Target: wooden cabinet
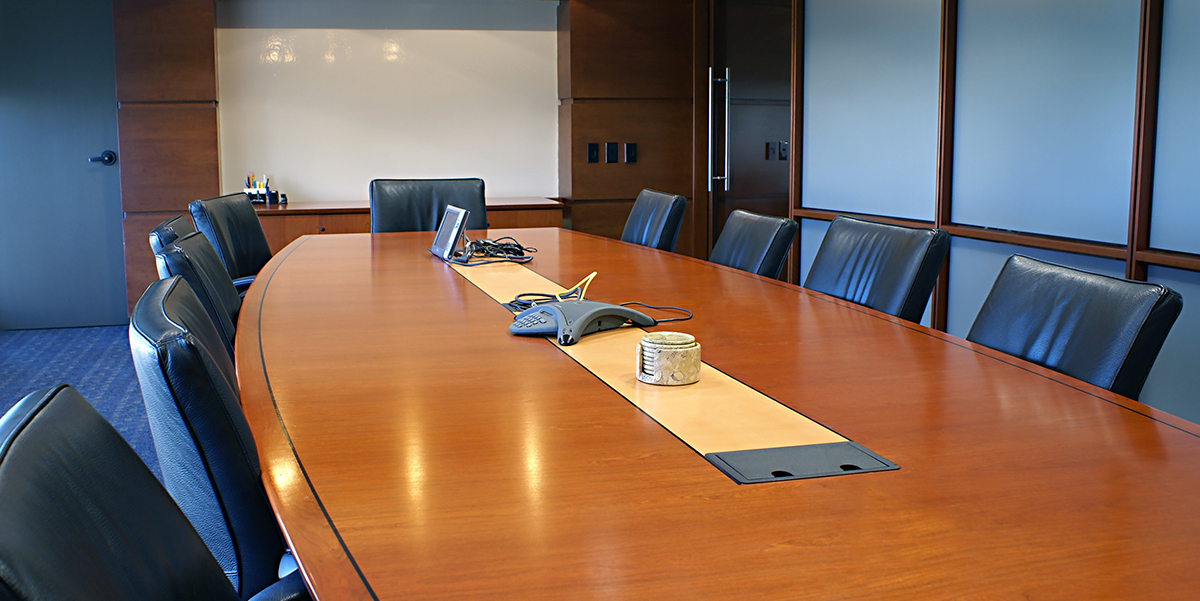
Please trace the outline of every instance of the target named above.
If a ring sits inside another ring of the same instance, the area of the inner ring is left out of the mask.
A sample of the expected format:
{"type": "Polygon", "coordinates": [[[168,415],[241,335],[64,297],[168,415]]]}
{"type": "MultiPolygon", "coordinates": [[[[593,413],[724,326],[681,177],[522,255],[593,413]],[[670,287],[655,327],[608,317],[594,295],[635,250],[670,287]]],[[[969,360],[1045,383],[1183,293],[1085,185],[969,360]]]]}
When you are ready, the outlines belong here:
{"type": "MultiPolygon", "coordinates": [[[[307,203],[281,206],[275,205],[258,207],[257,212],[271,249],[274,254],[300,236],[307,235],[354,233],[366,233],[370,231],[370,216],[369,203],[362,201],[334,203],[307,203]]],[[[515,198],[487,198],[488,219],[490,228],[544,227],[561,227],[563,223],[563,204],[556,199],[519,197],[515,198]]]]}

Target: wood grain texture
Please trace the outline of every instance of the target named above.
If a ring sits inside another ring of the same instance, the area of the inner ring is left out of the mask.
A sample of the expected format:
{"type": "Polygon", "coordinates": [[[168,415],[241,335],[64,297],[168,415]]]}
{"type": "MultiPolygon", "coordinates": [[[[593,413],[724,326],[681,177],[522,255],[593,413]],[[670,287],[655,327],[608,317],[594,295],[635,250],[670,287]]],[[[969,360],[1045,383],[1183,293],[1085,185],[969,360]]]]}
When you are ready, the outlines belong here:
{"type": "Polygon", "coordinates": [[[1200,271],[1200,255],[1173,251],[1153,250],[1138,251],[1135,256],[1138,262],[1148,265],[1158,265],[1194,271],[1200,271]]]}
{"type": "Polygon", "coordinates": [[[1150,239],[1151,206],[1153,190],[1162,42],[1164,0],[1142,0],[1141,5],[1137,86],[1135,106],[1134,148],[1131,175],[1130,209],[1128,225],[1126,267],[1125,278],[1145,281],[1147,274],[1146,266],[1138,261],[1138,252],[1149,249],[1150,239]]]}
{"type": "Polygon", "coordinates": [[[681,98],[690,100],[692,96],[692,2],[688,0],[569,0],[567,32],[559,34],[560,46],[568,45],[568,53],[559,59],[569,61],[569,74],[560,81],[560,98],[681,98]]]}
{"type": "MultiPolygon", "coordinates": [[[[257,205],[256,210],[273,253],[277,252],[294,240],[304,235],[360,233],[369,233],[370,225],[369,201],[349,202],[303,203],[283,205],[257,205]]],[[[486,199],[489,221],[492,227],[561,227],[563,223],[563,205],[559,200],[540,197],[498,197],[486,199]]]]}
{"type": "Polygon", "coordinates": [[[273,259],[251,288],[239,320],[238,371],[246,413],[257,439],[268,493],[318,598],[441,599],[451,598],[840,599],[1194,599],[1200,591],[1193,558],[1200,552],[1200,520],[1193,507],[1200,480],[1200,427],[1063,375],[929,329],[797,287],[692,259],[564,230],[490,230],[489,236],[510,234],[540,250],[529,268],[556,282],[574,282],[596,269],[589,296],[597,300],[678,304],[696,312],[696,318],[669,327],[695,335],[709,364],[901,465],[900,471],[738,486],[547,342],[508,335],[509,313],[426,251],[433,233],[307,237],[298,240],[273,259]]]}
{"type": "MultiPolygon", "coordinates": [[[[956,93],[957,18],[958,0],[941,0],[941,29],[939,59],[937,158],[935,180],[935,227],[939,228],[952,223],[952,190],[954,143],[954,124],[956,93]]],[[[941,268],[932,295],[930,322],[935,329],[946,331],[949,299],[949,260],[941,268]]]]}
{"type": "Polygon", "coordinates": [[[569,115],[570,149],[569,184],[560,180],[560,195],[575,200],[635,198],[642,189],[647,188],[687,196],[692,187],[692,147],[692,104],[689,100],[641,100],[571,101],[567,110],[560,109],[560,116],[569,115]],[[603,145],[608,142],[638,144],[638,161],[634,163],[604,163],[603,145]],[[601,163],[586,163],[586,143],[601,143],[601,163]]]}
{"type": "Polygon", "coordinates": [[[113,0],[117,102],[175,101],[179,102],[216,101],[215,2],[202,0],[113,0]]]}
{"type": "Polygon", "coordinates": [[[187,214],[185,210],[179,211],[144,213],[127,213],[122,222],[127,298],[127,308],[130,313],[133,307],[150,284],[159,279],[155,259],[149,245],[148,236],[151,229],[166,220],[181,214],[187,214]]]}
{"type": "Polygon", "coordinates": [[[564,225],[573,230],[619,240],[634,203],[633,199],[626,200],[584,201],[569,200],[565,202],[564,225]]]}
{"type": "Polygon", "coordinates": [[[315,235],[320,233],[320,222],[321,216],[317,214],[273,214],[265,215],[260,211],[258,217],[272,253],[277,253],[294,240],[304,235],[315,235]]]}
{"type": "Polygon", "coordinates": [[[136,105],[124,104],[118,110],[122,207],[125,212],[184,211],[189,201],[217,196],[219,192],[219,174],[216,107],[212,104],[178,105],[136,105]]]}

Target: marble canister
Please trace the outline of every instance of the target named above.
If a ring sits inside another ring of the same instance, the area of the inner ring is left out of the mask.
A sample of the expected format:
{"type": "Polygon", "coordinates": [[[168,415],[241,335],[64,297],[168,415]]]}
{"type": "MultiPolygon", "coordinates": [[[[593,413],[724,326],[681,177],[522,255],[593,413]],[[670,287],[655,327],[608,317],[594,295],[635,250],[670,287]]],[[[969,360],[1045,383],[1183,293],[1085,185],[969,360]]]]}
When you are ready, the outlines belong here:
{"type": "Polygon", "coordinates": [[[637,379],[643,382],[658,385],[682,385],[694,383],[698,380],[701,368],[701,351],[700,346],[692,335],[676,332],[652,332],[645,334],[637,347],[637,379]]]}

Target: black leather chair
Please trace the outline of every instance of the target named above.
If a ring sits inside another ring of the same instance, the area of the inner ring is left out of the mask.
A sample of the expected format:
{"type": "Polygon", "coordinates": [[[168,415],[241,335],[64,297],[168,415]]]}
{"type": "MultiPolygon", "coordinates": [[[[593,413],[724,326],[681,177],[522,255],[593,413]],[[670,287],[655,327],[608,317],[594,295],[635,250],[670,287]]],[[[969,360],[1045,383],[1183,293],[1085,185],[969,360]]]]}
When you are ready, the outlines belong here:
{"type": "Polygon", "coordinates": [[[447,205],[453,205],[469,211],[466,229],[484,229],[488,227],[483,179],[472,178],[468,179],[434,179],[412,180],[377,179],[370,182],[369,191],[371,232],[436,231],[447,205]]]}
{"type": "Polygon", "coordinates": [[[155,255],[159,278],[181,276],[196,295],[223,339],[224,347],[232,360],[234,356],[234,341],[238,316],[241,305],[241,298],[207,238],[197,232],[178,239],[155,255]]]}
{"type": "Polygon", "coordinates": [[[668,194],[644,188],[639,194],[633,206],[620,239],[624,241],[662,250],[673,252],[676,244],[686,206],[686,197],[668,194]]]}
{"type": "Polygon", "coordinates": [[[248,196],[244,192],[208,199],[189,202],[189,210],[196,227],[211,243],[238,290],[244,292],[252,282],[254,277],[271,258],[272,254],[260,221],[248,196]]]}
{"type": "Polygon", "coordinates": [[[149,234],[149,243],[153,253],[158,253],[162,248],[180,238],[196,231],[191,221],[186,216],[180,215],[167,220],[161,223],[151,230],[149,234]]]}
{"type": "Polygon", "coordinates": [[[239,596],[200,537],[166,491],[118,432],[70,386],[61,385],[27,395],[0,419],[0,599],[22,600],[71,599],[168,601],[184,599],[237,601],[246,597],[256,601],[309,599],[298,571],[262,590],[239,596]]]}
{"type": "Polygon", "coordinates": [[[222,349],[221,338],[195,295],[183,279],[176,276],[153,283],[134,307],[129,330],[131,350],[166,488],[205,542],[243,598],[277,581],[290,559],[263,488],[256,446],[240,405],[240,395],[232,361],[222,349]]]}
{"type": "Polygon", "coordinates": [[[766,216],[739,209],[730,214],[709,258],[711,262],[774,278],[778,277],[799,225],[794,220],[787,218],[766,216]]]}
{"type": "Polygon", "coordinates": [[[1133,399],[1137,398],[1169,331],[1182,309],[1182,298],[1178,293],[1160,285],[1126,280],[1095,274],[1044,262],[1021,255],[1013,255],[1005,263],[967,336],[969,340],[1050,368],[1133,399]]]}
{"type": "Polygon", "coordinates": [[[904,227],[839,216],[831,223],[815,257],[804,284],[806,288],[851,301],[914,322],[921,320],[949,247],[949,235],[938,229],[904,227]]]}

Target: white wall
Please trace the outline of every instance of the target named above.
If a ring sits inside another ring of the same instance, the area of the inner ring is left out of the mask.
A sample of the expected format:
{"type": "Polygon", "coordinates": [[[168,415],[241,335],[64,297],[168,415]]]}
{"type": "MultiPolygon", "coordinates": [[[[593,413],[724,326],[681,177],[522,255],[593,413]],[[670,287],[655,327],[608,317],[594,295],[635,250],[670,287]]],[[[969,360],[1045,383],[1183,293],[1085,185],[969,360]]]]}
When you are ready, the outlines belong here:
{"type": "Polygon", "coordinates": [[[382,4],[358,4],[354,15],[337,18],[336,25],[373,24],[407,27],[391,29],[356,28],[328,29],[307,26],[331,19],[323,13],[331,3],[310,3],[309,18],[271,8],[284,5],[269,3],[219,3],[218,22],[227,26],[217,29],[221,186],[223,194],[240,190],[247,172],[270,175],[272,187],[287,193],[292,202],[365,200],[371,178],[483,177],[489,196],[555,196],[557,192],[557,145],[556,34],[553,28],[553,2],[492,2],[492,11],[514,6],[538,11],[537,26],[518,30],[420,28],[452,26],[465,18],[460,6],[421,18],[372,12],[382,4]],[[247,17],[230,17],[238,6],[247,17]],[[261,26],[284,22],[293,28],[261,26]]]}

